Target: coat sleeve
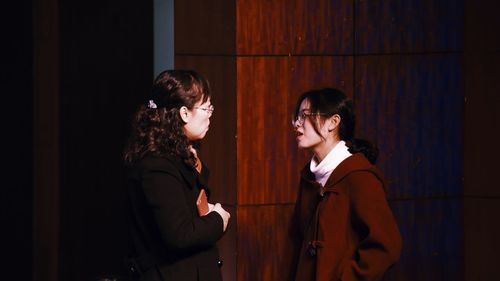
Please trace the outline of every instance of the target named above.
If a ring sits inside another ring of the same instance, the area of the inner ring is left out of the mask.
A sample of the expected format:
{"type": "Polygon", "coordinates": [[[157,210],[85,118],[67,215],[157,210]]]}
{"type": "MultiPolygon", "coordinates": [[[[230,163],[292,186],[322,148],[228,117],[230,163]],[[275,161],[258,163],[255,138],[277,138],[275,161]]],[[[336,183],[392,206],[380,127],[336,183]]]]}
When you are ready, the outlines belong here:
{"type": "Polygon", "coordinates": [[[223,235],[223,221],[220,215],[216,212],[211,212],[207,215],[202,217],[197,216],[193,216],[192,206],[186,199],[185,193],[186,185],[173,163],[166,161],[162,161],[161,165],[157,164],[145,168],[142,181],[142,185],[147,202],[151,209],[164,242],[170,248],[180,250],[196,247],[210,246],[216,243],[223,235]]]}
{"type": "Polygon", "coordinates": [[[366,280],[381,280],[384,274],[399,258],[402,245],[400,233],[396,221],[388,204],[386,198],[382,183],[372,172],[362,171],[348,175],[351,210],[352,214],[351,222],[360,240],[354,258],[347,263],[343,269],[341,281],[366,280]]]}

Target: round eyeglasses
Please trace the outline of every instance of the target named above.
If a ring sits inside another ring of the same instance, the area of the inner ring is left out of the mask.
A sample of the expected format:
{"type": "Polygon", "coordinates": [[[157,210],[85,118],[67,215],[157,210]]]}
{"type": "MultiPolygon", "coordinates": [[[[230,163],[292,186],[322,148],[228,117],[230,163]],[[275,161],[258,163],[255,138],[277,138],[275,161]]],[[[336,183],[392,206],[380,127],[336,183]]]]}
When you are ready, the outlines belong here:
{"type": "Polygon", "coordinates": [[[207,114],[212,115],[215,109],[213,105],[211,105],[207,107],[194,107],[195,109],[199,109],[205,111],[207,114]]]}
{"type": "Polygon", "coordinates": [[[308,111],[304,110],[300,112],[298,113],[300,114],[294,115],[292,116],[291,123],[293,127],[300,126],[302,126],[304,123],[306,118],[310,117],[311,116],[324,116],[327,114],[319,113],[312,113],[308,111]]]}

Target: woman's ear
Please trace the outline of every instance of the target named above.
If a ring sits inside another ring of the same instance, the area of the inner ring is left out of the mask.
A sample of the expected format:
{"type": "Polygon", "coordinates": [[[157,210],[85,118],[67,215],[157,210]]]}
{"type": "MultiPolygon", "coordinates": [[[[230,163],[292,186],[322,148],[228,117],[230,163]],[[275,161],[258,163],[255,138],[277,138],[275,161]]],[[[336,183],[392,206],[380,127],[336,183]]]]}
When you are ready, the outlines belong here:
{"type": "Polygon", "coordinates": [[[328,131],[330,132],[334,130],[339,127],[341,121],[341,117],[337,114],[335,114],[329,118],[328,127],[328,131]]]}
{"type": "Polygon", "coordinates": [[[191,115],[189,110],[188,110],[186,106],[182,106],[179,110],[179,114],[181,118],[184,122],[184,123],[188,123],[190,119],[191,115]]]}

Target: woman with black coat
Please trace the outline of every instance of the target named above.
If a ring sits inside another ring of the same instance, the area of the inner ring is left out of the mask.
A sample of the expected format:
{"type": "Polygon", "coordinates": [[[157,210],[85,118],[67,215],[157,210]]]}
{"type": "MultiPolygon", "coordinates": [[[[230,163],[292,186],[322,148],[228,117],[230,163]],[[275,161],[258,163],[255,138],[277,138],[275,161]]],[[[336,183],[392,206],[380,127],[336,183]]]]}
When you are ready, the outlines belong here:
{"type": "Polygon", "coordinates": [[[209,197],[210,193],[207,183],[209,171],[198,157],[196,148],[209,129],[210,119],[214,109],[211,104],[209,83],[201,75],[193,71],[183,70],[167,70],[158,75],[154,82],[150,96],[145,103],[140,106],[134,117],[131,137],[125,151],[125,162],[129,169],[129,178],[128,195],[130,207],[131,236],[133,240],[134,252],[129,260],[131,269],[141,281],[171,280],[200,281],[222,281],[220,269],[222,263],[215,243],[224,235],[230,216],[219,203],[208,205],[208,213],[199,213],[196,202],[201,190],[205,190],[209,197]]]}

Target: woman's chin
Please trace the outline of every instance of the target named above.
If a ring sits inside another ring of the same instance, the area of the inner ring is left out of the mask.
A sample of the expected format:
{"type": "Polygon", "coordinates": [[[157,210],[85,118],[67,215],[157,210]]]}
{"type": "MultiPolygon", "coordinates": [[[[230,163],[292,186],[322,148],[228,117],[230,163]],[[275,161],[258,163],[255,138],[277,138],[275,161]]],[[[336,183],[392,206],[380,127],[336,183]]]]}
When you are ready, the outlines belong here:
{"type": "Polygon", "coordinates": [[[301,142],[298,142],[297,145],[298,148],[301,149],[306,149],[309,147],[307,145],[301,142]]]}

